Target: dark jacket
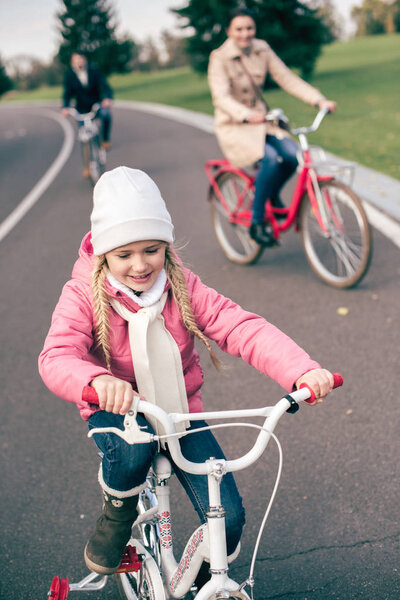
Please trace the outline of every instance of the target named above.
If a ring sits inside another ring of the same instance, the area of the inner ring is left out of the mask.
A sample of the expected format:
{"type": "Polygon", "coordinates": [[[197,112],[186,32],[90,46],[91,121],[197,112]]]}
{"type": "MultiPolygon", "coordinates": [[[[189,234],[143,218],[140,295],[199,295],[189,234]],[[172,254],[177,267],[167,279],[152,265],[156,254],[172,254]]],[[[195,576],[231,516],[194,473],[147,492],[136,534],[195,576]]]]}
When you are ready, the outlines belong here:
{"type": "Polygon", "coordinates": [[[113,98],[112,90],[105,78],[97,67],[93,65],[88,65],[88,86],[83,86],[74,71],[70,69],[65,73],[64,82],[63,107],[69,107],[72,99],[75,99],[75,107],[78,112],[83,113],[89,112],[94,104],[100,102],[105,98],[113,98]]]}

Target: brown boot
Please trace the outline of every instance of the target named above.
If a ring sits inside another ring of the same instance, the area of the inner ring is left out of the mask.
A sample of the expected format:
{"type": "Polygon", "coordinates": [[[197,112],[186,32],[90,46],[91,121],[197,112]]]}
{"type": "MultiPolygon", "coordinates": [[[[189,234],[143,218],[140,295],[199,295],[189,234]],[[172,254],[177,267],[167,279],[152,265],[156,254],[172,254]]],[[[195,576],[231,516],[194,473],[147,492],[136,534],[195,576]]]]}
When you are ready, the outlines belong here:
{"type": "Polygon", "coordinates": [[[84,553],[85,562],[88,568],[93,571],[100,574],[111,574],[119,567],[123,553],[131,535],[132,524],[137,518],[137,509],[138,495],[125,498],[118,498],[103,491],[104,498],[103,512],[97,521],[95,528],[85,548],[84,553]]]}

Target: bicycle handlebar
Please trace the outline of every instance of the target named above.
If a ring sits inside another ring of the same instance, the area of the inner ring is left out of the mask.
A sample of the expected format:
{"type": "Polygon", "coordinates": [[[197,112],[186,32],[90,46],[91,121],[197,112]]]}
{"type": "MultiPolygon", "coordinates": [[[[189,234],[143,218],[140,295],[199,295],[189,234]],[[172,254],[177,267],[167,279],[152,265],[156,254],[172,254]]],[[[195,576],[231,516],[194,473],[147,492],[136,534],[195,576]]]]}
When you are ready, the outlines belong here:
{"type": "MultiPolygon", "coordinates": [[[[297,390],[282,398],[272,407],[266,407],[255,409],[248,409],[194,413],[190,413],[190,420],[204,420],[264,416],[265,421],[252,448],[244,455],[236,459],[226,461],[218,459],[204,463],[194,463],[185,459],[181,452],[178,438],[185,434],[179,433],[177,436],[175,424],[188,419],[188,414],[176,413],[167,413],[159,407],[149,402],[141,400],[138,396],[134,396],[132,407],[125,416],[124,423],[125,429],[121,430],[117,428],[100,428],[92,429],[88,434],[89,438],[96,433],[109,432],[117,434],[130,444],[137,443],[148,443],[162,439],[166,436],[171,455],[176,464],[185,471],[195,474],[208,474],[214,469],[214,463],[223,464],[224,472],[241,470],[254,463],[265,450],[273,432],[281,416],[289,410],[294,413],[293,406],[297,411],[299,402],[312,400],[312,391],[305,383],[297,390]],[[162,426],[165,432],[165,436],[155,435],[140,429],[136,421],[136,415],[138,411],[146,416],[154,417],[162,426]]],[[[94,404],[99,404],[96,390],[88,385],[82,391],[82,400],[94,404]]],[[[338,373],[334,373],[334,388],[341,386],[344,378],[338,373]]]]}
{"type": "Polygon", "coordinates": [[[328,108],[324,108],[319,110],[311,126],[292,129],[286,116],[283,111],[279,107],[271,110],[266,114],[265,119],[266,122],[272,122],[277,124],[281,128],[286,130],[295,135],[305,134],[313,132],[317,130],[325,116],[330,112],[328,108]]]}
{"type": "Polygon", "coordinates": [[[90,120],[95,119],[100,108],[100,104],[94,104],[91,111],[87,113],[80,113],[73,107],[68,107],[69,114],[76,120],[79,121],[90,120]]]}
{"type": "Polygon", "coordinates": [[[319,127],[326,115],[330,113],[329,108],[324,108],[319,110],[311,126],[292,129],[290,130],[292,134],[296,135],[305,134],[311,133],[316,131],[319,127]]]}

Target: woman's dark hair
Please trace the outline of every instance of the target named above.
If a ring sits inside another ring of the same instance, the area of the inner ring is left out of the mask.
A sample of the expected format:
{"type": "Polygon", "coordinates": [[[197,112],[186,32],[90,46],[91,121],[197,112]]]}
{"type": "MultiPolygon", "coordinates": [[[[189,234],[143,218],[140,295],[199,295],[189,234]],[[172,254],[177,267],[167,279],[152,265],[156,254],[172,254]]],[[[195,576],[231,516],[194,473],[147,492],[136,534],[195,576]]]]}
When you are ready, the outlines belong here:
{"type": "Polygon", "coordinates": [[[245,7],[239,7],[234,9],[233,9],[229,12],[228,16],[227,27],[225,28],[229,28],[229,27],[234,18],[241,16],[245,16],[249,17],[254,21],[255,21],[255,17],[253,12],[249,9],[245,7]]]}

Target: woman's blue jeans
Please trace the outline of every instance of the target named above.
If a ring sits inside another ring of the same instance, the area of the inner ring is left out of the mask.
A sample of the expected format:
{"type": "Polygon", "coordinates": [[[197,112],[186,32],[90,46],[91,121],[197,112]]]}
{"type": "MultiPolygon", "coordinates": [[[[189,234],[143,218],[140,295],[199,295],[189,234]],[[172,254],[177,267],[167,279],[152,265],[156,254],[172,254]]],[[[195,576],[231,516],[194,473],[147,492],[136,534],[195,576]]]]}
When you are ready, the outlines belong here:
{"type": "Polygon", "coordinates": [[[110,142],[110,136],[112,121],[111,110],[107,107],[101,107],[99,111],[99,115],[101,120],[101,137],[104,142],[110,142]]]}
{"type": "MultiPolygon", "coordinates": [[[[144,483],[148,472],[157,449],[157,443],[130,445],[118,436],[112,433],[102,433],[93,435],[95,443],[103,454],[102,465],[103,479],[108,487],[117,491],[128,491],[144,483]]],[[[235,482],[232,473],[228,473],[222,478],[221,489],[221,501],[226,513],[227,550],[229,555],[235,550],[239,542],[245,521],[245,511],[235,482]]],[[[174,471],[189,497],[202,523],[206,522],[209,502],[207,476],[191,474],[181,470],[173,461],[167,448],[161,451],[171,460],[174,471]]],[[[180,438],[181,451],[186,459],[193,462],[203,462],[211,457],[220,458],[225,458],[219,445],[211,431],[208,430],[180,438]]],[[[123,430],[123,416],[103,411],[97,411],[89,420],[89,429],[100,427],[116,427],[123,430]]],[[[139,426],[146,426],[149,431],[153,430],[142,414],[138,414],[137,419],[139,426]]],[[[206,426],[205,421],[195,421],[190,423],[190,429],[195,429],[206,426]]]]}
{"type": "Polygon", "coordinates": [[[255,191],[252,220],[253,223],[260,223],[264,222],[265,206],[266,199],[270,199],[272,202],[279,197],[279,193],[284,184],[297,168],[298,162],[296,154],[298,149],[296,142],[290,138],[279,139],[274,136],[268,135],[266,137],[265,154],[261,161],[255,184],[255,191]]]}

